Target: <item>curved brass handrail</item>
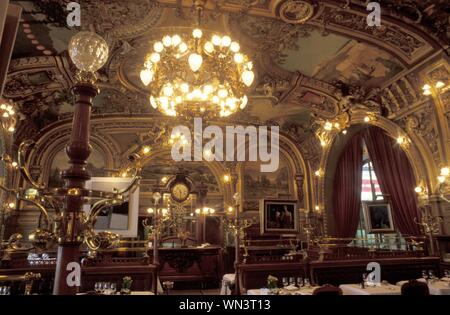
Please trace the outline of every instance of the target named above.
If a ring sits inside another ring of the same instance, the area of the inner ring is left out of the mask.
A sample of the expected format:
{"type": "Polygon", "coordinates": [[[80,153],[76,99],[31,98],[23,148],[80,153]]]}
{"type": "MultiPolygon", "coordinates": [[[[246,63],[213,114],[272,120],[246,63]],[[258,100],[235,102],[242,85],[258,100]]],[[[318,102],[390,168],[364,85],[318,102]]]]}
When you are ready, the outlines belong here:
{"type": "Polygon", "coordinates": [[[31,199],[29,199],[19,196],[17,196],[17,199],[22,201],[30,203],[36,206],[41,212],[44,216],[46,223],[46,229],[47,231],[50,227],[50,220],[49,215],[47,210],[44,206],[37,202],[31,199]]]}
{"type": "Polygon", "coordinates": [[[41,188],[40,184],[33,180],[30,173],[28,169],[28,167],[25,161],[25,153],[27,149],[35,144],[36,143],[32,140],[27,140],[22,142],[19,146],[18,155],[18,163],[19,169],[22,175],[27,182],[32,186],[37,189],[41,188]]]}

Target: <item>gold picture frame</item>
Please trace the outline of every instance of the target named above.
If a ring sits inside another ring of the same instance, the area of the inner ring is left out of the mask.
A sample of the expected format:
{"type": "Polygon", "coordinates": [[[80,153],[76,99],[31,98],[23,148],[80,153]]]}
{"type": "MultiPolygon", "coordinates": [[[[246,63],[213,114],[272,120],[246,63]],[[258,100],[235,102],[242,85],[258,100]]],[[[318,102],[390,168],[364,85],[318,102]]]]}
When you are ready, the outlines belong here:
{"type": "Polygon", "coordinates": [[[391,233],[395,232],[394,223],[392,215],[391,206],[390,202],[386,201],[368,201],[363,203],[363,209],[366,226],[367,233],[391,233]]]}
{"type": "Polygon", "coordinates": [[[299,228],[299,224],[298,201],[296,200],[260,199],[260,231],[262,235],[267,234],[293,234],[298,233],[299,228]]]}

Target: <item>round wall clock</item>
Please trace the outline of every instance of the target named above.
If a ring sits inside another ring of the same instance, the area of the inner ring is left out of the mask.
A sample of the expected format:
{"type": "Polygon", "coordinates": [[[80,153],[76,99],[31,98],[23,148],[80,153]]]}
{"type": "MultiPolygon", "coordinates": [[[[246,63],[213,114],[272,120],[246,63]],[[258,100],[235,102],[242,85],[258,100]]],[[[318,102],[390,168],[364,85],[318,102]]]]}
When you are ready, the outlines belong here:
{"type": "Polygon", "coordinates": [[[175,183],[171,188],[171,196],[175,201],[182,202],[186,200],[189,196],[190,190],[186,183],[182,182],[177,182],[179,183],[175,183]]]}

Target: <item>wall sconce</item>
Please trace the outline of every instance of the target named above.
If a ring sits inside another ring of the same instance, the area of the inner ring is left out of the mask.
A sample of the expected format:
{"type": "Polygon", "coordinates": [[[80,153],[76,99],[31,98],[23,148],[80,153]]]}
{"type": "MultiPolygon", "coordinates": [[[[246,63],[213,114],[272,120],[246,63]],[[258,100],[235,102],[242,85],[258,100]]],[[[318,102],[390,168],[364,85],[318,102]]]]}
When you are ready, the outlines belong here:
{"type": "Polygon", "coordinates": [[[319,170],[315,171],[315,174],[314,172],[315,176],[320,177],[324,174],[323,173],[321,169],[320,168],[319,170]]]}
{"type": "Polygon", "coordinates": [[[0,99],[0,118],[2,126],[5,131],[11,132],[11,133],[15,131],[16,123],[16,112],[13,105],[9,102],[5,100],[0,99]]]}
{"type": "Polygon", "coordinates": [[[433,86],[429,84],[424,84],[422,88],[423,92],[422,94],[426,96],[429,96],[433,94],[433,92],[438,93],[442,91],[446,91],[449,87],[445,82],[441,80],[437,80],[433,85],[433,86]]]}
{"type": "Polygon", "coordinates": [[[225,174],[223,177],[224,184],[225,183],[229,183],[231,180],[231,176],[229,174],[225,174]]]}

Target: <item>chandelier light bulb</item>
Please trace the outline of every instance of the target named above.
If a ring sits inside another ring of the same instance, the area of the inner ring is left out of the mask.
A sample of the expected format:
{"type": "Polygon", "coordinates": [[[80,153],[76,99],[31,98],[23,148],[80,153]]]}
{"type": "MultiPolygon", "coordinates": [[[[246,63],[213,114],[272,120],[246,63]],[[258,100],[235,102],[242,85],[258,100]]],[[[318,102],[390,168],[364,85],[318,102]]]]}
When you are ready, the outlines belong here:
{"type": "Polygon", "coordinates": [[[431,90],[427,89],[428,90],[424,90],[423,95],[428,96],[432,94],[431,90]]]}
{"type": "Polygon", "coordinates": [[[181,90],[184,94],[185,93],[189,92],[189,85],[186,83],[184,83],[180,85],[181,90]]]}
{"type": "Polygon", "coordinates": [[[171,37],[167,35],[168,36],[164,36],[162,40],[163,45],[167,47],[170,47],[172,44],[172,39],[171,37]]]}
{"type": "Polygon", "coordinates": [[[179,49],[180,53],[184,53],[188,50],[188,46],[183,42],[179,45],[179,49]]]}
{"type": "Polygon", "coordinates": [[[168,97],[172,96],[174,92],[173,87],[169,85],[168,85],[164,87],[163,90],[163,94],[168,97]]]}
{"type": "Polygon", "coordinates": [[[225,36],[223,37],[222,37],[221,41],[221,45],[224,47],[229,47],[231,44],[231,38],[229,36],[225,36]]]}
{"type": "Polygon", "coordinates": [[[249,87],[252,85],[254,78],[254,74],[252,71],[248,70],[247,70],[242,73],[242,80],[245,85],[249,87]]]}
{"type": "Polygon", "coordinates": [[[157,104],[155,98],[152,96],[150,96],[150,103],[153,108],[157,109],[157,104]]]}
{"type": "Polygon", "coordinates": [[[244,58],[243,54],[240,53],[236,53],[234,56],[234,61],[239,64],[243,63],[244,59],[244,58]]]}
{"type": "Polygon", "coordinates": [[[173,36],[171,40],[172,42],[172,46],[176,47],[177,46],[181,43],[181,38],[180,36],[176,34],[176,35],[173,36]]]}
{"type": "Polygon", "coordinates": [[[208,42],[205,43],[204,48],[207,53],[211,54],[214,50],[214,45],[212,43],[208,41],[208,42]]]}
{"type": "Polygon", "coordinates": [[[194,89],[194,91],[192,93],[193,97],[197,99],[201,99],[203,95],[200,89],[194,89]]]}
{"type": "Polygon", "coordinates": [[[242,98],[241,104],[240,105],[240,109],[244,109],[246,106],[248,102],[248,98],[245,94],[242,98]]]}
{"type": "Polygon", "coordinates": [[[158,63],[160,60],[160,54],[158,53],[152,53],[150,57],[151,62],[156,63],[158,63]]]}
{"type": "Polygon", "coordinates": [[[148,69],[145,69],[140,72],[140,76],[141,80],[145,86],[148,86],[152,80],[153,78],[153,73],[152,71],[148,69]]]}
{"type": "Polygon", "coordinates": [[[192,33],[192,36],[197,39],[200,39],[201,38],[203,33],[202,32],[201,30],[197,28],[198,29],[194,29],[192,33]]]}
{"type": "Polygon", "coordinates": [[[155,42],[153,46],[154,50],[154,51],[159,53],[163,51],[164,50],[164,46],[162,42],[158,41],[159,42],[155,42]]]}
{"type": "Polygon", "coordinates": [[[420,186],[418,186],[414,188],[415,192],[419,194],[423,192],[423,188],[420,186]]]}
{"type": "Polygon", "coordinates": [[[202,64],[203,60],[202,56],[196,53],[191,53],[188,60],[190,68],[193,72],[197,72],[200,68],[202,64]]]}
{"type": "Polygon", "coordinates": [[[218,92],[218,96],[221,98],[226,98],[228,95],[228,91],[225,89],[220,89],[218,92]]]}
{"type": "Polygon", "coordinates": [[[213,91],[213,87],[210,85],[205,85],[203,89],[203,92],[206,94],[211,94],[213,91]]]}
{"type": "Polygon", "coordinates": [[[450,168],[448,167],[443,167],[442,169],[441,167],[440,174],[441,176],[445,176],[446,177],[450,175],[450,168]]]}
{"type": "Polygon", "coordinates": [[[221,45],[222,40],[220,36],[216,35],[213,35],[211,40],[213,44],[214,45],[216,46],[221,45]]]}
{"type": "Polygon", "coordinates": [[[248,70],[252,70],[253,68],[253,64],[250,60],[249,63],[248,61],[246,65],[248,70]]]}
{"type": "Polygon", "coordinates": [[[441,81],[437,81],[435,85],[436,88],[439,89],[445,86],[445,83],[441,81]]]}
{"type": "Polygon", "coordinates": [[[217,97],[216,95],[212,97],[212,101],[214,104],[218,104],[220,100],[218,96],[217,97]]]}
{"type": "Polygon", "coordinates": [[[444,176],[438,176],[437,178],[440,184],[441,182],[441,184],[444,183],[446,181],[446,177],[444,176]]]}
{"type": "Polygon", "coordinates": [[[230,46],[230,50],[235,53],[239,52],[240,48],[240,45],[236,42],[232,42],[230,46]]]}
{"type": "Polygon", "coordinates": [[[422,88],[423,90],[427,90],[431,89],[431,86],[429,84],[425,84],[422,88]]]}

